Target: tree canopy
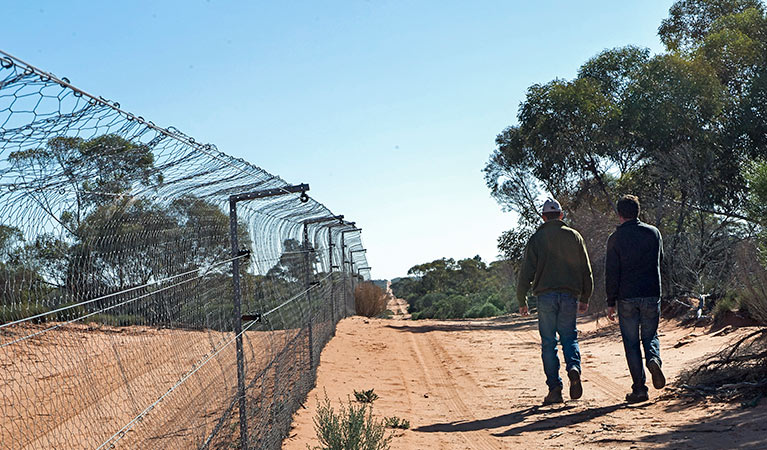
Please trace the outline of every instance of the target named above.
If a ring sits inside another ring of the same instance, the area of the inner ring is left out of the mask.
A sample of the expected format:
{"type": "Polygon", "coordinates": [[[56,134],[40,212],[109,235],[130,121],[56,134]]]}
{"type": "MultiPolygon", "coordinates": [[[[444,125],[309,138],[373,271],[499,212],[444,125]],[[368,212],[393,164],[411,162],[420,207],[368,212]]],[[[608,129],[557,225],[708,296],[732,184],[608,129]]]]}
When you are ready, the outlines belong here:
{"type": "Polygon", "coordinates": [[[760,0],[679,0],[671,7],[668,17],[660,25],[659,34],[668,51],[654,56],[646,49],[628,46],[605,50],[584,63],[574,80],[557,79],[531,86],[519,108],[516,122],[496,136],[496,146],[483,172],[492,196],[506,209],[518,213],[517,226],[499,236],[499,249],[508,259],[519,260],[528,237],[540,223],[539,206],[543,198],[551,195],[561,201],[569,222],[585,230],[598,280],[601,275],[599,254],[611,229],[603,224],[614,222],[614,203],[621,194],[632,193],[641,197],[643,218],[662,229],[670,255],[664,269],[668,281],[665,292],[670,294],[715,289],[732,274],[734,245],[751,241],[764,231],[764,209],[756,206],[761,197],[762,170],[767,151],[767,14],[760,0]]]}

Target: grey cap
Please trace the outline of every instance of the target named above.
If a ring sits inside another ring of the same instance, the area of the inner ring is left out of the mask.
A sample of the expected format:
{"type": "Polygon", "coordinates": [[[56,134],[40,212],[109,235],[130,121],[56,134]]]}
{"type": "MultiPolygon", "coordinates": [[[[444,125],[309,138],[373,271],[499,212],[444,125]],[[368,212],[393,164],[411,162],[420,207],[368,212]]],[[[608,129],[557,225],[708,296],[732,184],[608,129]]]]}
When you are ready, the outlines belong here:
{"type": "Polygon", "coordinates": [[[561,212],[562,212],[562,209],[560,203],[554,199],[550,198],[544,202],[542,209],[542,213],[561,212]]]}

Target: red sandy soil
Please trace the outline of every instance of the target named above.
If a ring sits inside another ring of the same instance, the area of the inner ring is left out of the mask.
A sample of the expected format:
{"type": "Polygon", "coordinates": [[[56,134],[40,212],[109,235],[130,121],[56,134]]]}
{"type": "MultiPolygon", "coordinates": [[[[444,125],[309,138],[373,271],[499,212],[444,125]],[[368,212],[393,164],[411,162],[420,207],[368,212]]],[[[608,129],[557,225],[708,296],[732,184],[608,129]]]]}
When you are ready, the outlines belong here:
{"type": "MultiPolygon", "coordinates": [[[[232,337],[232,333],[162,329],[138,326],[121,328],[93,325],[71,324],[12,345],[0,347],[0,449],[96,448],[136,418],[126,433],[113,437],[117,448],[194,448],[211,433],[236,390],[236,369],[233,345],[225,345],[232,337]],[[149,410],[144,410],[164,394],[164,399],[149,410]]],[[[255,375],[292,336],[292,331],[268,333],[254,331],[243,334],[248,373],[255,375]]],[[[51,327],[51,323],[1,330],[0,344],[51,327]]]]}
{"type": "MultiPolygon", "coordinates": [[[[767,400],[755,407],[743,409],[740,405],[686,400],[676,395],[672,386],[660,391],[650,388],[650,402],[629,406],[623,401],[631,383],[617,326],[587,318],[579,318],[584,387],[582,400],[567,400],[567,384],[565,380],[565,405],[539,406],[547,390],[540,355],[540,341],[535,318],[505,317],[485,320],[423,321],[348,318],[339,323],[336,335],[323,350],[316,388],[311,392],[304,406],[294,416],[293,427],[282,448],[288,450],[319,446],[313,424],[317,403],[327,394],[335,406],[354,397],[354,391],[372,389],[381,397],[374,402],[374,413],[378,418],[396,416],[410,421],[410,430],[395,430],[391,449],[613,448],[767,448],[767,400]]],[[[712,336],[707,329],[683,327],[673,321],[662,321],[660,335],[665,372],[671,384],[683,369],[749,331],[748,327],[712,336]]]]}

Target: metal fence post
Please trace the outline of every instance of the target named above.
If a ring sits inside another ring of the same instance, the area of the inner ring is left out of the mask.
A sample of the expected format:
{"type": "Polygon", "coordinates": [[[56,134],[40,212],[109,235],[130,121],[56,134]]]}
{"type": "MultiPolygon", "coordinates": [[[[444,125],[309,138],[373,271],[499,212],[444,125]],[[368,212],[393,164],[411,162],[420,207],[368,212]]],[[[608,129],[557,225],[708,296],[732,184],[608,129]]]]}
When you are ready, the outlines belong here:
{"type": "Polygon", "coordinates": [[[230,198],[230,237],[232,245],[232,268],[234,316],[233,327],[236,338],[237,378],[239,405],[240,436],[241,444],[241,449],[247,450],[247,416],[245,390],[244,355],[242,339],[241,300],[239,269],[239,258],[240,254],[237,231],[237,211],[236,200],[230,198]]]}
{"type": "MultiPolygon", "coordinates": [[[[308,307],[308,320],[307,320],[309,348],[309,362],[310,370],[314,365],[314,356],[313,351],[314,345],[314,332],[313,327],[314,309],[312,305],[312,299],[311,290],[313,285],[312,280],[313,271],[310,255],[310,247],[308,229],[308,224],[317,224],[337,220],[342,221],[344,217],[342,214],[337,216],[331,216],[311,218],[303,221],[303,238],[305,282],[306,296],[308,307]]],[[[331,257],[331,273],[332,271],[332,255],[331,257]]]]}
{"type": "Polygon", "coordinates": [[[331,317],[332,329],[335,330],[335,282],[333,278],[333,246],[334,248],[332,237],[333,226],[331,224],[328,228],[328,247],[329,269],[330,284],[331,311],[331,317]]]}
{"type": "Polygon", "coordinates": [[[307,305],[308,307],[308,321],[307,319],[308,337],[309,367],[310,371],[314,366],[313,343],[313,326],[312,322],[313,318],[313,312],[311,296],[311,289],[312,285],[311,280],[311,272],[309,251],[308,228],[308,223],[303,223],[303,235],[305,283],[307,305]]]}
{"type": "MultiPolygon", "coordinates": [[[[341,259],[342,259],[341,263],[342,273],[342,285],[343,299],[344,309],[347,302],[346,277],[346,267],[345,250],[346,246],[345,245],[345,241],[344,232],[341,232],[341,259]]],[[[345,317],[343,314],[341,318],[345,317]]]]}
{"type": "Polygon", "coordinates": [[[247,427],[247,415],[245,389],[245,367],[242,337],[242,325],[243,317],[241,309],[240,268],[239,258],[243,255],[239,249],[238,234],[237,202],[282,195],[293,193],[301,193],[301,202],[309,201],[306,192],[310,189],[306,183],[301,185],[289,186],[233,195],[229,196],[230,216],[230,238],[232,246],[233,327],[235,336],[237,367],[237,377],[240,432],[240,446],[242,450],[247,450],[248,446],[247,427]]]}
{"type": "MultiPolygon", "coordinates": [[[[341,234],[342,258],[342,265],[344,273],[344,282],[343,286],[344,294],[344,317],[346,317],[349,313],[348,299],[346,287],[346,255],[345,234],[351,232],[361,232],[361,228],[354,227],[354,228],[342,231],[341,234]]],[[[351,253],[350,255],[350,261],[349,259],[350,267],[349,274],[351,275],[353,272],[353,262],[351,259],[351,253]]],[[[353,283],[353,279],[350,278],[350,280],[352,291],[352,297],[354,287],[353,283]]]]}

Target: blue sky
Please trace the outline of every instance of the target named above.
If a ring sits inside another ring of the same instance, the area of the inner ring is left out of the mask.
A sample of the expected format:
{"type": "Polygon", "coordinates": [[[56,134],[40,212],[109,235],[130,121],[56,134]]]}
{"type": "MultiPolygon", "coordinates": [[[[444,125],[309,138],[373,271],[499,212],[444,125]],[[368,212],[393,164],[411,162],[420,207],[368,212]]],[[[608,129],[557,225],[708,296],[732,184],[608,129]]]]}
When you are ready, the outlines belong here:
{"type": "Polygon", "coordinates": [[[604,49],[631,44],[662,50],[656,31],[673,1],[434,1],[294,1],[252,2],[186,0],[180,1],[87,2],[83,1],[11,2],[2,6],[4,27],[0,28],[0,49],[61,77],[65,76],[82,89],[121,103],[123,108],[165,127],[173,125],[199,141],[216,144],[221,151],[247,160],[293,183],[309,182],[312,197],[361,225],[373,278],[391,278],[404,275],[411,266],[443,257],[464,258],[479,254],[488,262],[497,257],[496,240],[501,231],[512,227],[515,219],[491,199],[480,172],[494,147],[494,138],[502,129],[516,122],[516,112],[529,85],[574,76],[582,62],[604,49]]]}

